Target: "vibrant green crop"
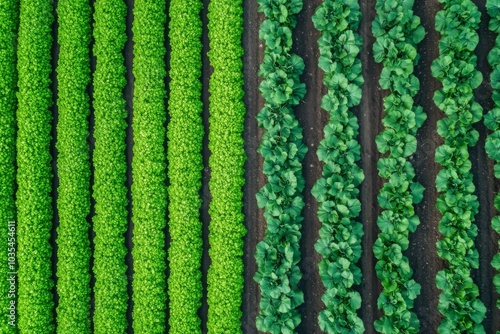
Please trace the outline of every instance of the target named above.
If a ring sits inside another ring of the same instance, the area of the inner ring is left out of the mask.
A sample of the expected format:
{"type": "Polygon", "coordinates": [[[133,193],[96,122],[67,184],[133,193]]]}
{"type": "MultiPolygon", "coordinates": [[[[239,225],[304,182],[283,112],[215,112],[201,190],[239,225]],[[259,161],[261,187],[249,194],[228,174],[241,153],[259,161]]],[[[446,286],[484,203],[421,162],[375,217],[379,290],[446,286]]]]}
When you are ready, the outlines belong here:
{"type": "Polygon", "coordinates": [[[200,218],[201,199],[200,194],[203,163],[201,152],[204,132],[201,114],[203,109],[201,98],[201,75],[202,25],[200,13],[203,6],[200,0],[172,0],[170,4],[169,17],[170,15],[169,32],[171,49],[170,58],[170,92],[168,109],[170,117],[167,134],[168,142],[168,175],[170,183],[168,188],[169,204],[169,230],[171,241],[168,253],[170,269],[170,275],[168,281],[168,289],[170,316],[169,321],[170,333],[201,333],[201,321],[198,315],[198,310],[201,305],[202,292],[201,271],[201,259],[203,250],[202,229],[200,218]]]}
{"type": "Polygon", "coordinates": [[[415,171],[408,158],[417,151],[416,133],[427,117],[422,108],[414,105],[413,98],[420,89],[419,79],[413,73],[418,60],[417,45],[423,38],[425,33],[419,18],[413,14],[413,0],[378,0],[376,4],[377,15],[373,23],[372,30],[376,40],[373,49],[375,61],[384,65],[379,82],[382,89],[388,89],[390,93],[384,100],[384,110],[386,115],[382,121],[385,129],[375,138],[379,152],[384,155],[378,162],[379,175],[386,180],[378,196],[378,202],[382,210],[377,222],[380,232],[373,246],[374,254],[378,261],[375,268],[382,285],[382,290],[376,305],[382,312],[382,317],[375,321],[375,329],[382,333],[418,333],[420,325],[416,314],[412,311],[415,299],[420,293],[420,285],[412,279],[412,271],[408,259],[403,253],[409,247],[409,233],[414,232],[420,222],[413,206],[422,200],[424,189],[422,185],[414,181],[415,171]]]}
{"type": "Polygon", "coordinates": [[[322,175],[313,188],[312,193],[319,203],[318,216],[322,226],[319,232],[320,238],[315,245],[315,249],[323,257],[319,264],[319,272],[326,290],[322,298],[326,308],[320,312],[318,319],[321,330],[327,333],[364,333],[364,325],[357,312],[361,305],[361,297],[354,287],[361,283],[361,270],[356,264],[361,256],[361,238],[363,234],[363,226],[357,219],[361,210],[361,204],[358,199],[360,183],[364,180],[363,170],[356,164],[360,159],[360,146],[356,139],[359,127],[357,118],[349,109],[360,104],[363,80],[361,62],[358,58],[363,42],[357,31],[361,18],[360,8],[357,0],[325,0],[318,8],[312,19],[315,26],[322,34],[318,41],[320,53],[319,66],[325,73],[323,82],[328,88],[328,93],[323,97],[322,106],[330,115],[329,123],[324,128],[325,136],[317,150],[318,159],[324,163],[322,175]]]}
{"type": "Polygon", "coordinates": [[[260,312],[256,320],[257,328],[264,332],[277,333],[294,333],[301,319],[297,309],[303,302],[303,294],[298,285],[302,275],[298,266],[300,259],[299,241],[301,236],[300,229],[303,218],[301,214],[304,204],[302,193],[305,183],[302,173],[302,161],[307,150],[303,142],[302,130],[294,114],[292,107],[298,104],[305,95],[305,85],[299,81],[304,68],[304,61],[298,56],[291,53],[292,41],[292,30],[296,25],[296,15],[302,8],[302,0],[259,0],[259,11],[265,14],[266,20],[261,24],[259,38],[265,42],[264,60],[260,67],[259,74],[264,79],[258,88],[265,100],[264,107],[257,116],[259,126],[265,128],[261,144],[258,150],[264,159],[263,171],[269,181],[257,194],[258,207],[264,208],[264,217],[267,222],[266,236],[257,246],[255,257],[258,267],[254,278],[260,286],[260,312]]]}
{"type": "Polygon", "coordinates": [[[9,257],[16,234],[9,235],[9,221],[15,221],[15,202],[14,197],[15,173],[15,133],[16,85],[17,81],[15,44],[19,15],[19,2],[15,1],[4,1],[0,3],[0,121],[0,237],[0,257],[0,291],[3,291],[0,295],[0,320],[0,333],[15,333],[15,327],[7,323],[11,320],[9,309],[11,300],[16,300],[9,295],[10,282],[6,279],[10,278],[9,257]]]}
{"type": "Polygon", "coordinates": [[[60,0],[57,5],[58,21],[58,43],[60,47],[57,69],[58,89],[58,118],[56,147],[58,151],[57,166],[59,182],[57,204],[59,219],[59,225],[57,229],[58,258],[57,265],[57,291],[59,299],[57,309],[57,333],[90,333],[90,261],[91,253],[87,217],[90,212],[90,177],[89,148],[87,142],[89,131],[88,117],[90,113],[89,97],[86,91],[90,81],[90,63],[89,48],[91,33],[91,8],[88,0],[60,0]]]}
{"type": "MultiPolygon", "coordinates": [[[[489,27],[491,31],[495,32],[497,36],[495,45],[488,55],[488,60],[492,68],[491,78],[491,85],[493,88],[493,100],[495,105],[493,109],[488,112],[485,116],[485,125],[493,132],[486,138],[486,152],[495,162],[494,172],[497,179],[500,179],[500,0],[488,0],[486,6],[488,13],[491,17],[489,27]]],[[[497,271],[493,281],[497,293],[500,293],[500,252],[493,257],[492,265],[497,271]]],[[[500,215],[497,214],[500,212],[500,194],[497,194],[494,201],[495,208],[499,211],[492,221],[492,228],[498,234],[500,234],[500,215]]],[[[500,299],[497,299],[496,304],[500,309],[500,299]]]]}
{"type": "Polygon", "coordinates": [[[135,78],[133,104],[134,109],[133,128],[132,192],[133,248],[132,253],[134,269],[133,287],[133,330],[138,333],[164,333],[166,313],[166,280],[165,276],[166,264],[165,244],[166,210],[167,202],[165,181],[166,177],[165,169],[166,165],[164,145],[166,136],[164,124],[166,120],[165,101],[165,86],[164,79],[166,74],[164,59],[165,54],[164,37],[166,16],[165,11],[165,1],[155,0],[136,0],[134,4],[134,18],[133,27],[134,55],[133,74],[135,78]]]}
{"type": "Polygon", "coordinates": [[[242,210],[243,202],[244,168],[245,156],[243,138],[245,107],[243,103],[243,80],[242,61],[243,49],[241,44],[243,29],[243,15],[242,0],[212,0],[209,4],[208,23],[210,50],[208,55],[213,71],[209,83],[210,97],[210,118],[209,147],[211,154],[209,161],[211,176],[209,183],[210,192],[212,197],[209,209],[210,216],[209,235],[209,254],[212,262],[208,272],[208,333],[213,334],[227,333],[234,334],[241,333],[241,329],[243,278],[243,243],[242,239],[246,232],[242,210]]]}
{"type": "Polygon", "coordinates": [[[93,102],[95,122],[94,131],[95,144],[93,154],[94,177],[93,196],[95,203],[95,214],[93,218],[94,242],[94,262],[93,271],[96,279],[94,288],[95,308],[93,319],[93,329],[95,334],[120,334],[125,332],[128,325],[126,315],[128,304],[127,283],[125,257],[127,253],[124,234],[127,230],[128,223],[126,178],[127,166],[125,158],[127,117],[123,92],[126,83],[123,51],[126,40],[126,4],[121,0],[96,0],[94,6],[94,29],[93,33],[95,41],[93,52],[96,57],[96,67],[93,78],[93,102]]]}
{"type": "Polygon", "coordinates": [[[18,94],[17,122],[18,126],[17,143],[17,180],[18,186],[16,203],[18,219],[18,272],[19,284],[18,307],[19,317],[18,328],[23,333],[50,333],[54,331],[52,264],[52,248],[49,241],[51,235],[53,214],[51,194],[52,186],[52,173],[50,148],[52,123],[51,107],[52,103],[52,94],[50,86],[53,9],[52,0],[20,0],[20,18],[18,42],[17,46],[18,94]]]}
{"type": "Polygon", "coordinates": [[[445,8],[436,14],[436,29],[442,34],[439,46],[439,57],[431,64],[432,75],[442,82],[443,88],[435,92],[434,101],[439,108],[444,111],[446,117],[438,121],[437,131],[444,140],[444,144],[437,148],[435,160],[443,167],[436,177],[436,185],[438,193],[437,208],[443,214],[438,228],[444,237],[437,243],[438,255],[448,263],[445,269],[438,272],[436,280],[437,287],[442,290],[437,308],[444,317],[438,329],[438,333],[485,333],[481,323],[485,316],[486,308],[478,298],[479,292],[471,277],[471,269],[479,267],[478,252],[474,245],[474,240],[477,234],[477,227],[473,222],[479,206],[475,190],[469,157],[468,148],[476,145],[479,135],[472,125],[482,119],[482,108],[474,99],[473,90],[479,86],[482,81],[482,74],[474,68],[477,60],[474,51],[478,42],[477,30],[480,22],[480,12],[471,0],[441,0],[445,8]]]}

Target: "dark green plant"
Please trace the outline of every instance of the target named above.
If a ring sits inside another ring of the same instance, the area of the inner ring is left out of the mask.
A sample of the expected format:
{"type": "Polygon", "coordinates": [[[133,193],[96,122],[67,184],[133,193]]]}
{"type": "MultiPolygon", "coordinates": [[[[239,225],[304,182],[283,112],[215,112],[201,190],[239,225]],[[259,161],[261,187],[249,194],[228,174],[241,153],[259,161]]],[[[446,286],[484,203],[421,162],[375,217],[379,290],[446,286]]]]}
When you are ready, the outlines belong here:
{"type": "Polygon", "coordinates": [[[419,58],[417,50],[418,43],[424,38],[425,32],[418,17],[413,14],[413,0],[378,0],[376,4],[377,15],[373,23],[372,30],[376,40],[373,49],[373,54],[376,62],[382,63],[383,67],[379,81],[381,88],[389,90],[389,95],[384,98],[384,106],[385,116],[382,121],[384,129],[376,138],[377,148],[382,156],[377,163],[379,174],[385,181],[378,196],[378,203],[383,210],[376,221],[380,231],[372,249],[377,260],[375,270],[383,286],[376,305],[382,312],[382,318],[375,320],[375,329],[381,333],[418,333],[420,325],[417,317],[413,310],[414,300],[420,293],[420,285],[411,278],[413,273],[407,257],[402,253],[409,248],[409,233],[414,232],[421,221],[415,213],[414,205],[422,201],[424,189],[420,183],[414,182],[415,172],[413,166],[407,159],[416,152],[417,146],[416,133],[427,117],[422,108],[414,105],[414,97],[420,89],[419,80],[413,73],[419,58]]]}
{"type": "Polygon", "coordinates": [[[471,270],[479,267],[478,254],[473,241],[477,235],[477,227],[474,223],[474,218],[478,211],[479,202],[474,194],[475,189],[469,157],[468,148],[476,145],[479,135],[472,125],[482,119],[482,108],[474,99],[473,90],[479,86],[482,81],[482,75],[475,67],[477,58],[474,52],[479,39],[476,31],[479,26],[481,13],[471,0],[440,0],[445,7],[436,14],[436,28],[441,34],[439,45],[439,56],[431,65],[432,75],[444,84],[442,88],[435,92],[434,102],[447,116],[437,122],[437,132],[444,140],[444,144],[437,148],[435,159],[442,167],[436,178],[436,187],[438,192],[437,207],[443,216],[438,227],[444,238],[437,242],[438,255],[447,262],[446,268],[438,272],[436,279],[437,287],[442,290],[437,308],[444,317],[438,329],[438,333],[486,333],[481,323],[485,316],[486,308],[478,298],[480,292],[471,277],[471,270]]]}
{"type": "Polygon", "coordinates": [[[303,60],[291,52],[292,42],[292,30],[296,24],[296,15],[302,8],[302,0],[259,0],[259,11],[264,13],[266,17],[260,28],[259,38],[265,42],[264,59],[258,74],[264,79],[258,88],[265,101],[264,107],[257,116],[259,126],[265,129],[258,152],[264,157],[263,171],[269,181],[257,194],[258,207],[264,208],[264,217],[267,222],[266,236],[257,246],[255,257],[257,262],[258,268],[254,278],[260,286],[260,312],[256,320],[257,328],[264,332],[277,333],[294,333],[301,319],[297,309],[304,301],[303,292],[297,287],[302,275],[298,266],[300,259],[299,241],[301,236],[300,229],[303,218],[301,214],[304,204],[302,193],[305,183],[302,173],[302,161],[307,150],[302,139],[302,130],[295,116],[292,108],[298,104],[305,94],[305,85],[299,81],[304,68],[303,60]]]}
{"type": "Polygon", "coordinates": [[[357,312],[361,305],[361,295],[355,290],[361,281],[361,270],[356,264],[361,256],[361,238],[363,234],[363,226],[357,219],[361,210],[361,204],[358,199],[360,183],[364,180],[363,170],[356,164],[360,159],[360,146],[357,140],[359,126],[358,121],[351,109],[361,102],[361,88],[363,81],[361,64],[358,55],[362,47],[362,38],[356,33],[362,16],[357,0],[340,1],[336,0],[325,0],[317,9],[313,17],[314,26],[322,33],[318,41],[320,53],[319,66],[324,72],[324,83],[329,89],[322,101],[322,108],[330,114],[329,122],[324,129],[324,137],[317,151],[318,159],[324,163],[322,175],[313,188],[312,193],[319,203],[318,216],[322,226],[319,232],[320,238],[315,245],[315,249],[323,257],[319,263],[319,272],[326,290],[322,298],[326,308],[320,312],[318,319],[321,330],[327,333],[364,333],[364,325],[357,312]]]}

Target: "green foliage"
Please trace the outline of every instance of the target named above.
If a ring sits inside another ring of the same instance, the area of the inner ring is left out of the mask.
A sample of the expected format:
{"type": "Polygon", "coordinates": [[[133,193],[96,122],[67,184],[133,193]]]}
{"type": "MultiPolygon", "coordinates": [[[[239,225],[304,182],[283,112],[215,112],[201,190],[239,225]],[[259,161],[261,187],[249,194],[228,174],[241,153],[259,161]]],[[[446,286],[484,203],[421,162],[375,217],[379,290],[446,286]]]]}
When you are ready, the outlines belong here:
{"type": "Polygon", "coordinates": [[[93,271],[96,279],[94,288],[95,308],[93,319],[93,329],[96,334],[119,334],[125,332],[128,325],[126,315],[128,301],[125,257],[127,253],[124,234],[128,225],[126,174],[127,168],[125,153],[126,145],[126,113],[123,92],[126,83],[123,50],[126,40],[125,26],[126,6],[122,0],[96,0],[94,16],[95,23],[93,32],[95,41],[93,53],[96,57],[96,67],[93,78],[93,102],[95,121],[94,132],[95,144],[93,154],[94,175],[93,194],[95,201],[95,214],[93,218],[94,242],[94,262],[93,271]]]}
{"type": "MultiPolygon", "coordinates": [[[[492,68],[491,79],[491,85],[494,89],[493,96],[500,96],[500,0],[487,0],[486,7],[490,16],[491,16],[489,28],[498,35],[494,47],[490,52],[488,56],[488,60],[492,68]]],[[[484,123],[492,132],[487,138],[485,148],[487,153],[495,162],[495,177],[500,179],[500,148],[500,99],[496,99],[494,108],[487,113],[484,118],[484,123]]],[[[500,253],[497,253],[492,260],[492,265],[497,272],[493,281],[497,293],[500,293],[500,253]]],[[[500,211],[500,195],[495,196],[495,207],[497,210],[497,214],[492,220],[492,228],[495,233],[500,234],[500,215],[497,215],[500,211]]],[[[500,299],[497,299],[496,304],[500,309],[500,299]]]]}
{"type": "Polygon", "coordinates": [[[257,194],[258,207],[264,208],[264,217],[268,223],[265,237],[257,246],[255,257],[258,267],[254,279],[259,283],[261,292],[260,311],[256,321],[258,330],[275,334],[284,333],[293,333],[301,320],[297,307],[303,303],[303,293],[299,289],[298,284],[302,275],[297,264],[300,259],[299,241],[301,236],[300,228],[303,218],[301,214],[304,204],[302,193],[305,183],[302,173],[302,161],[307,150],[302,140],[302,131],[294,115],[292,107],[298,104],[305,94],[305,85],[299,81],[305,65],[301,58],[291,53],[292,39],[291,31],[296,25],[296,14],[302,9],[302,0],[259,0],[259,11],[264,13],[267,17],[260,27],[259,38],[265,41],[264,60],[260,67],[259,74],[264,79],[260,85],[260,91],[265,100],[264,107],[257,116],[259,126],[266,128],[258,151],[264,158],[264,173],[269,181],[257,194]]]}
{"type": "Polygon", "coordinates": [[[57,333],[90,333],[90,261],[91,253],[87,217],[90,212],[90,177],[89,148],[87,142],[89,124],[88,119],[90,112],[89,97],[86,92],[90,79],[90,65],[89,48],[91,33],[91,7],[87,0],[60,0],[57,7],[58,19],[58,42],[60,49],[57,68],[58,88],[58,118],[56,147],[58,151],[57,162],[59,183],[57,204],[59,219],[59,225],[57,229],[58,260],[57,265],[57,291],[59,299],[57,310],[57,333]]]}
{"type": "Polygon", "coordinates": [[[30,333],[50,333],[54,330],[52,265],[52,248],[49,242],[51,233],[53,212],[52,208],[51,189],[52,173],[50,147],[52,113],[51,115],[52,95],[50,88],[51,59],[53,11],[52,0],[20,0],[20,18],[17,51],[18,87],[17,132],[17,180],[18,186],[16,201],[18,220],[18,259],[19,269],[18,273],[19,283],[18,307],[19,317],[18,327],[21,332],[30,333]]]}
{"type": "Polygon", "coordinates": [[[437,122],[437,131],[444,139],[444,144],[436,149],[436,161],[443,167],[436,177],[436,185],[438,192],[437,207],[442,215],[439,227],[443,237],[437,244],[438,255],[448,263],[447,268],[438,272],[436,280],[438,288],[442,290],[437,308],[444,317],[438,329],[438,333],[485,333],[481,323],[485,315],[486,308],[478,298],[479,290],[470,277],[472,268],[478,268],[478,253],[474,245],[474,240],[477,234],[477,226],[472,223],[479,207],[472,178],[468,149],[476,144],[478,137],[477,131],[472,126],[482,118],[482,107],[474,101],[473,90],[478,87],[482,80],[482,74],[475,69],[477,57],[473,54],[478,41],[477,29],[480,21],[480,13],[472,1],[442,0],[444,8],[436,14],[436,28],[441,34],[439,45],[440,56],[431,64],[432,75],[442,82],[443,88],[435,92],[434,102],[447,116],[437,122]]]}
{"type": "Polygon", "coordinates": [[[319,66],[324,72],[324,83],[328,88],[328,92],[323,98],[322,106],[330,115],[329,123],[324,128],[325,136],[317,150],[319,160],[324,162],[322,176],[313,187],[312,192],[319,204],[318,216],[322,224],[319,234],[320,238],[315,245],[315,249],[323,257],[319,263],[319,272],[326,290],[322,298],[326,308],[320,312],[318,319],[321,330],[327,333],[364,333],[364,325],[357,312],[361,305],[361,297],[355,286],[361,283],[361,270],[356,264],[361,256],[361,238],[363,234],[363,226],[357,219],[361,210],[361,204],[358,198],[360,183],[364,180],[363,170],[356,164],[360,159],[360,146],[357,140],[359,127],[357,118],[349,108],[359,105],[361,98],[361,86],[363,82],[361,62],[357,57],[362,47],[362,38],[356,33],[361,19],[360,7],[356,0],[343,1],[335,0],[325,0],[317,9],[312,19],[315,26],[322,34],[318,41],[320,53],[319,66]]]}
{"type": "Polygon", "coordinates": [[[0,248],[0,291],[4,292],[0,296],[0,318],[4,320],[0,324],[0,333],[15,333],[14,327],[8,324],[10,311],[7,310],[11,299],[8,295],[10,284],[6,279],[9,271],[8,260],[9,239],[17,235],[9,236],[8,221],[15,221],[15,208],[14,189],[16,172],[15,171],[15,126],[16,90],[17,77],[15,45],[19,12],[19,1],[5,1],[0,3],[0,120],[0,233],[1,237],[0,248]]]}
{"type": "Polygon", "coordinates": [[[378,196],[378,201],[382,211],[378,218],[377,223],[381,231],[373,247],[374,254],[378,261],[375,268],[383,288],[376,305],[383,311],[382,317],[375,321],[375,329],[382,333],[418,333],[420,325],[416,314],[412,311],[415,298],[420,294],[420,285],[412,279],[413,272],[409,265],[408,259],[403,253],[409,246],[409,233],[415,231],[419,223],[419,217],[415,214],[414,205],[422,201],[424,189],[422,185],[413,181],[415,174],[413,167],[407,159],[416,152],[417,146],[416,133],[426,119],[426,115],[421,108],[414,105],[413,98],[419,90],[420,84],[413,72],[418,61],[417,44],[423,39],[425,32],[418,17],[413,14],[413,0],[394,0],[388,1],[378,0],[376,4],[377,15],[373,23],[372,30],[376,40],[373,49],[374,59],[384,65],[379,82],[383,89],[387,89],[391,92],[384,100],[384,108],[386,115],[382,121],[385,129],[375,138],[379,152],[387,155],[379,159],[378,165],[379,175],[386,180],[378,196]]]}
{"type": "Polygon", "coordinates": [[[210,117],[209,148],[211,152],[209,163],[211,174],[209,185],[212,198],[209,209],[210,216],[209,237],[211,265],[208,271],[208,319],[207,323],[208,333],[218,334],[222,333],[233,334],[241,333],[241,329],[243,278],[243,243],[242,239],[246,232],[242,211],[243,201],[244,169],[245,157],[243,137],[245,107],[243,103],[243,66],[242,61],[243,49],[241,44],[243,29],[243,13],[242,0],[213,0],[209,3],[208,28],[210,47],[208,55],[213,71],[209,83],[210,99],[210,117]]]}
{"type": "Polygon", "coordinates": [[[166,312],[166,283],[165,272],[166,268],[165,239],[165,223],[167,200],[165,182],[166,177],[164,144],[166,136],[164,124],[166,120],[165,103],[165,86],[164,79],[166,74],[164,60],[165,53],[164,36],[166,18],[164,1],[156,0],[136,0],[134,4],[133,40],[134,44],[134,58],[133,73],[135,78],[133,104],[134,108],[133,129],[132,192],[133,246],[132,255],[134,264],[133,291],[133,330],[138,333],[164,333],[166,312]]]}
{"type": "Polygon", "coordinates": [[[202,225],[199,218],[201,203],[199,192],[201,187],[201,173],[203,166],[201,151],[204,132],[201,115],[203,107],[201,100],[201,44],[202,27],[200,12],[203,6],[200,0],[173,0],[170,4],[169,16],[170,14],[169,33],[171,49],[170,60],[170,84],[169,109],[170,121],[168,127],[168,175],[170,183],[168,188],[169,206],[169,231],[171,239],[168,256],[169,258],[170,274],[168,281],[168,289],[170,316],[169,321],[170,333],[201,333],[201,321],[197,312],[201,305],[202,291],[201,277],[202,237],[202,225]]]}
{"type": "Polygon", "coordinates": [[[6,279],[9,271],[8,257],[8,249],[12,248],[8,239],[17,235],[9,236],[8,221],[15,221],[16,211],[14,197],[14,187],[16,175],[15,167],[16,147],[16,128],[15,119],[17,75],[16,68],[16,51],[15,47],[19,13],[19,1],[5,1],[0,4],[0,79],[0,126],[0,235],[2,235],[0,246],[4,255],[0,262],[0,291],[4,291],[0,297],[0,316],[3,320],[0,324],[0,333],[15,333],[14,327],[8,324],[10,311],[6,309],[10,306],[10,299],[8,293],[11,284],[6,279]]]}

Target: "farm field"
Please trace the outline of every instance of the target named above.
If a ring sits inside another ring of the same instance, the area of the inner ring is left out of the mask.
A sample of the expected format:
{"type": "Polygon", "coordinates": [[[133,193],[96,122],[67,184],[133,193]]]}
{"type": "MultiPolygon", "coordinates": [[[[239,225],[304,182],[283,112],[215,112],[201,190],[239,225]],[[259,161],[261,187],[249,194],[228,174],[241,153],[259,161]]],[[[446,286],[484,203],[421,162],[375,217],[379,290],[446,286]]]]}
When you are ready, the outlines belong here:
{"type": "Polygon", "coordinates": [[[299,333],[500,333],[500,196],[500,110],[500,0],[344,0],[92,0],[10,0],[0,4],[0,224],[1,255],[0,333],[299,333]],[[8,280],[15,268],[15,289],[8,280]],[[15,301],[14,319],[8,307],[15,301]]]}

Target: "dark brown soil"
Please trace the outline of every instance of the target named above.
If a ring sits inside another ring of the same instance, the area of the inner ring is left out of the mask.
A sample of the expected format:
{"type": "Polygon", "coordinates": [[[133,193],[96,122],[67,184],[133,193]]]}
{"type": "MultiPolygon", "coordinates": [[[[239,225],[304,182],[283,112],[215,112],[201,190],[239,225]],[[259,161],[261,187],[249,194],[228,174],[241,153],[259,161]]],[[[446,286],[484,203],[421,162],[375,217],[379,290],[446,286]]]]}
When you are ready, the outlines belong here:
{"type": "Polygon", "coordinates": [[[299,265],[303,276],[299,286],[304,293],[305,302],[299,309],[303,319],[297,330],[301,333],[315,333],[320,331],[317,320],[319,311],[325,307],[321,299],[325,290],[318,272],[317,264],[321,258],[315,250],[314,245],[319,237],[318,232],[321,226],[317,216],[318,204],[310,192],[315,182],[321,177],[323,165],[319,163],[316,152],[323,135],[323,128],[328,122],[328,114],[320,108],[322,97],[327,92],[322,82],[323,74],[317,65],[319,56],[318,41],[320,34],[315,28],[311,19],[321,0],[305,1],[302,11],[297,15],[298,23],[294,32],[293,51],[304,59],[305,69],[300,80],[305,83],[307,92],[302,102],[296,107],[295,112],[300,124],[303,128],[304,140],[308,150],[303,162],[303,172],[306,182],[304,192],[305,207],[303,211],[304,219],[302,226],[302,235],[300,246],[302,259],[299,265]]]}
{"type": "Polygon", "coordinates": [[[410,235],[410,245],[407,255],[410,260],[410,264],[414,271],[413,277],[421,286],[421,294],[415,301],[415,311],[421,323],[421,333],[435,333],[441,320],[441,316],[437,309],[439,293],[435,283],[436,273],[443,268],[444,263],[437,255],[436,243],[440,237],[438,226],[441,216],[435,205],[437,197],[437,191],[435,187],[436,176],[440,169],[439,165],[434,161],[435,151],[442,141],[436,131],[436,122],[444,115],[435,105],[432,98],[435,91],[441,87],[439,81],[432,77],[429,64],[439,55],[438,46],[440,35],[434,28],[434,19],[436,12],[442,8],[438,2],[427,1],[417,2],[414,9],[415,15],[419,16],[426,33],[424,40],[418,45],[418,50],[421,57],[415,69],[415,73],[419,79],[421,84],[420,92],[415,98],[415,104],[423,107],[424,111],[427,115],[427,119],[417,134],[418,145],[412,161],[416,174],[416,180],[425,187],[424,199],[416,208],[416,213],[420,218],[420,224],[415,232],[410,235]]]}
{"type": "Polygon", "coordinates": [[[376,258],[371,250],[379,232],[376,220],[380,212],[380,208],[377,202],[377,195],[383,183],[378,175],[377,166],[379,155],[375,142],[375,137],[382,129],[381,121],[383,106],[383,98],[386,94],[381,89],[377,81],[383,66],[374,62],[372,55],[373,44],[375,40],[371,32],[372,22],[376,16],[375,7],[375,0],[361,1],[362,20],[359,31],[364,43],[360,56],[362,62],[364,82],[362,93],[362,98],[357,115],[360,123],[361,163],[365,175],[365,179],[361,186],[360,198],[362,207],[361,216],[361,221],[364,227],[364,235],[362,239],[362,256],[360,265],[363,275],[360,291],[362,298],[361,316],[367,333],[374,333],[373,323],[380,315],[377,306],[377,298],[381,290],[381,285],[377,278],[375,271],[376,258]]]}
{"type": "Polygon", "coordinates": [[[245,279],[243,295],[243,309],[242,328],[245,333],[257,333],[255,322],[259,309],[260,291],[258,285],[253,279],[257,267],[254,255],[257,243],[264,238],[266,225],[263,215],[263,211],[258,208],[255,196],[259,189],[264,186],[266,181],[262,171],[263,159],[256,151],[261,140],[262,134],[258,127],[256,116],[262,107],[264,102],[259,93],[258,86],[260,81],[257,72],[263,57],[263,44],[258,38],[259,26],[263,19],[263,15],[257,13],[258,3],[252,0],[244,0],[244,21],[243,44],[245,52],[243,57],[245,102],[247,113],[245,117],[245,128],[244,135],[247,160],[245,166],[244,207],[245,224],[248,231],[244,241],[244,251],[245,279]]]}

